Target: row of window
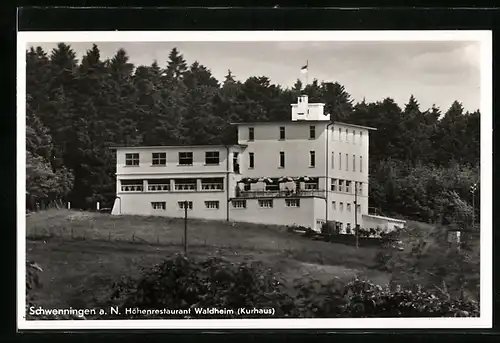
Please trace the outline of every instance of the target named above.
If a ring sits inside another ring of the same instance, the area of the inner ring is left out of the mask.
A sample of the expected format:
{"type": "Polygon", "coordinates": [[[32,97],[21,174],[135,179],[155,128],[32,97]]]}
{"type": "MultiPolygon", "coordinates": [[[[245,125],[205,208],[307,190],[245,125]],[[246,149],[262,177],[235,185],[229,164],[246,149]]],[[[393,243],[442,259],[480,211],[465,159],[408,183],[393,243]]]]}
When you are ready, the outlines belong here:
{"type": "MultiPolygon", "coordinates": [[[[351,204],[352,203],[345,203],[347,212],[351,212],[352,209],[351,204]]],[[[332,209],[333,211],[337,211],[337,203],[336,201],[332,201],[332,209]]],[[[339,211],[342,212],[344,211],[344,204],[343,202],[339,202],[339,211]]],[[[361,211],[361,205],[357,204],[359,205],[356,205],[356,210],[359,214],[361,211]]]]}
{"type": "MultiPolygon", "coordinates": [[[[176,204],[180,210],[185,210],[187,205],[188,211],[193,209],[193,201],[180,201],[176,204]]],[[[273,199],[265,199],[263,200],[259,200],[258,203],[260,208],[273,208],[273,199]]],[[[205,209],[219,209],[220,207],[219,201],[204,201],[205,209]]],[[[159,202],[151,202],[151,205],[154,210],[166,210],[166,201],[161,201],[159,202]]],[[[300,207],[300,199],[286,199],[285,204],[286,207],[300,207]]],[[[233,200],[232,203],[233,208],[246,208],[246,200],[233,200]]]]}
{"type": "MultiPolygon", "coordinates": [[[[220,156],[219,151],[206,151],[205,154],[205,165],[219,165],[220,161],[220,156]]],[[[193,165],[193,152],[178,152],[178,165],[193,165]]],[[[167,159],[167,154],[164,152],[158,152],[156,153],[152,153],[152,165],[165,166],[167,159]]],[[[139,166],[139,153],[126,153],[125,158],[125,165],[130,166],[139,166]]]]}
{"type": "MultiPolygon", "coordinates": [[[[336,161],[336,156],[335,152],[332,152],[331,161],[331,168],[333,169],[338,168],[338,170],[343,170],[342,155],[343,154],[339,152],[337,162],[336,161]]],[[[345,156],[344,163],[344,167],[345,171],[349,171],[349,154],[346,153],[345,156]]],[[[356,172],[356,156],[354,153],[352,156],[352,160],[351,167],[353,172],[356,172]]],[[[359,172],[363,172],[363,160],[362,156],[359,156],[359,172]]]]}
{"type": "MultiPolygon", "coordinates": [[[[356,144],[361,143],[363,138],[363,132],[359,130],[359,136],[356,130],[349,131],[349,129],[342,130],[342,128],[338,128],[338,141],[356,144]]],[[[248,141],[254,141],[255,137],[255,127],[248,127],[248,141]]],[[[279,140],[286,140],[286,128],[282,125],[279,129],[279,140]]],[[[312,125],[309,128],[309,139],[316,139],[316,126],[312,125]]],[[[332,127],[332,139],[335,140],[334,132],[335,133],[332,127]]]]}
{"type": "MultiPolygon", "coordinates": [[[[191,201],[180,201],[176,203],[178,204],[177,205],[180,210],[185,210],[187,206],[188,211],[193,209],[193,202],[191,201]]],[[[206,201],[204,202],[206,210],[207,209],[219,209],[219,201],[206,201]]],[[[154,210],[166,210],[166,202],[151,202],[151,205],[154,210]]]]}
{"type": "Polygon", "coordinates": [[[354,188],[352,188],[353,181],[340,179],[336,179],[332,178],[331,181],[331,191],[337,192],[354,193],[360,195],[364,194],[363,193],[363,183],[361,182],[354,181],[354,188]]]}
{"type": "MultiPolygon", "coordinates": [[[[274,204],[273,199],[260,199],[262,200],[258,200],[258,206],[261,208],[273,208],[274,204]]],[[[285,199],[285,206],[287,207],[291,207],[295,208],[300,207],[300,199],[285,199]]],[[[232,204],[233,208],[246,208],[246,200],[232,200],[232,204]]]]}
{"type": "MultiPolygon", "coordinates": [[[[149,192],[168,192],[173,190],[176,191],[198,191],[196,190],[207,191],[224,191],[224,185],[223,178],[205,178],[200,180],[201,186],[198,190],[198,179],[177,179],[179,180],[171,179],[156,179],[146,180],[147,190],[149,192]]],[[[120,188],[122,192],[144,192],[144,180],[138,179],[140,180],[120,180],[120,188]]]]}

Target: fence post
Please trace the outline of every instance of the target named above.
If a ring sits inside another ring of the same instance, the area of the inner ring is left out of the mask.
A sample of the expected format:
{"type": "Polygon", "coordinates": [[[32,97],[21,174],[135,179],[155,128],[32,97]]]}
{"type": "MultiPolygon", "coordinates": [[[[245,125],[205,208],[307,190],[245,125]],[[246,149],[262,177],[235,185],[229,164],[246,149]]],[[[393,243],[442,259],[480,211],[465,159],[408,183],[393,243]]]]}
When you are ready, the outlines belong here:
{"type": "Polygon", "coordinates": [[[97,210],[98,212],[100,208],[100,204],[98,201],[97,203],[97,210]]]}
{"type": "Polygon", "coordinates": [[[69,202],[68,201],[67,205],[68,211],[71,207],[71,203],[69,202]]]}

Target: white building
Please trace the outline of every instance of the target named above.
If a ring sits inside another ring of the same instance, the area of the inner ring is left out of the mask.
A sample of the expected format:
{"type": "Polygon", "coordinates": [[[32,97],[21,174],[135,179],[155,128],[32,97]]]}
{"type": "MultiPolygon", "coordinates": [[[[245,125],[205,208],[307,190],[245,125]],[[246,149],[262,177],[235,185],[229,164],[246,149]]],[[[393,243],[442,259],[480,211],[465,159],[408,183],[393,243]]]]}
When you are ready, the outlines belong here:
{"type": "Polygon", "coordinates": [[[238,144],[230,146],[172,146],[150,147],[117,147],[117,195],[112,214],[157,215],[175,217],[184,216],[184,202],[188,201],[188,217],[283,225],[300,225],[318,230],[325,221],[336,221],[344,232],[353,232],[356,225],[366,228],[382,228],[389,230],[396,225],[404,225],[404,221],[368,214],[368,170],[369,132],[376,129],[350,124],[330,121],[330,116],[324,113],[324,104],[319,103],[309,104],[307,96],[299,96],[297,104],[292,104],[292,121],[282,122],[237,123],[238,144]]]}

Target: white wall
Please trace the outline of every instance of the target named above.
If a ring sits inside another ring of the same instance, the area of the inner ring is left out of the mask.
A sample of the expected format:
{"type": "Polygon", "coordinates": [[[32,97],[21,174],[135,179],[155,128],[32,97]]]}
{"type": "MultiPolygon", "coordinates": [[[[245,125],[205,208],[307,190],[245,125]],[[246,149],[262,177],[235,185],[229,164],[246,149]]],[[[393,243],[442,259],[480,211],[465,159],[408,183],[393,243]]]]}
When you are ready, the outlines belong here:
{"type": "Polygon", "coordinates": [[[188,210],[188,217],[210,219],[227,219],[227,200],[225,192],[183,192],[165,193],[148,193],[126,194],[120,194],[118,199],[116,199],[113,209],[112,214],[120,214],[120,200],[121,202],[121,214],[128,215],[147,215],[174,217],[184,217],[184,210],[180,209],[178,205],[179,201],[193,201],[193,210],[188,210]],[[205,201],[219,201],[219,209],[207,209],[205,206],[205,201]],[[166,210],[156,209],[152,208],[151,202],[166,202],[166,210]]]}
{"type": "Polygon", "coordinates": [[[325,133],[326,122],[290,122],[286,123],[264,123],[252,125],[248,124],[239,125],[238,134],[239,144],[248,144],[241,157],[244,162],[244,168],[243,173],[248,177],[312,176],[325,176],[325,162],[324,153],[326,148],[325,133]],[[279,168],[280,151],[285,152],[285,168],[279,168]],[[315,151],[315,167],[311,168],[309,164],[310,151],[315,151]],[[309,139],[309,129],[313,124],[316,128],[316,139],[309,139]],[[248,141],[248,127],[254,127],[254,141],[248,141]],[[249,153],[254,152],[254,168],[250,169],[248,165],[249,161],[249,153]],[[286,136],[285,140],[280,140],[280,127],[285,127],[286,136]]]}
{"type": "MultiPolygon", "coordinates": [[[[202,146],[196,147],[189,146],[185,147],[155,147],[117,148],[117,167],[116,171],[117,175],[124,175],[129,176],[135,174],[167,174],[171,173],[178,174],[205,173],[219,173],[227,170],[227,149],[222,146],[202,146]],[[193,152],[193,165],[189,166],[179,166],[178,152],[193,152]],[[219,165],[205,165],[205,151],[218,151],[220,160],[219,165]],[[152,165],[152,153],[167,153],[167,161],[166,166],[152,165]],[[138,166],[125,166],[126,153],[139,153],[140,162],[138,166]]],[[[233,165],[232,156],[232,152],[240,152],[241,148],[237,146],[233,146],[229,148],[230,150],[229,168],[232,172],[233,165]]]]}
{"type": "Polygon", "coordinates": [[[259,208],[258,199],[246,199],[246,208],[235,208],[230,204],[230,219],[234,221],[280,225],[295,225],[315,228],[317,211],[321,212],[321,209],[318,210],[317,204],[325,201],[323,200],[318,202],[319,199],[310,197],[312,198],[300,198],[300,207],[286,207],[285,198],[273,198],[273,208],[259,208]]]}

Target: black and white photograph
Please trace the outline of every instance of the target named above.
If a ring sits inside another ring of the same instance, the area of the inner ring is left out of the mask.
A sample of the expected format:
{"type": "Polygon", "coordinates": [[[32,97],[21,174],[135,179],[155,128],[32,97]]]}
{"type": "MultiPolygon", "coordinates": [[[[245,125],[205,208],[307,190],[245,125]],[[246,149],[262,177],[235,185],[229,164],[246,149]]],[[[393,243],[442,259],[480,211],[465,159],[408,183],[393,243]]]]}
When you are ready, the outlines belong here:
{"type": "Polygon", "coordinates": [[[371,31],[119,32],[20,32],[18,46],[18,327],[26,329],[249,328],[490,328],[492,313],[492,192],[492,131],[491,33],[484,31],[371,31]]]}

